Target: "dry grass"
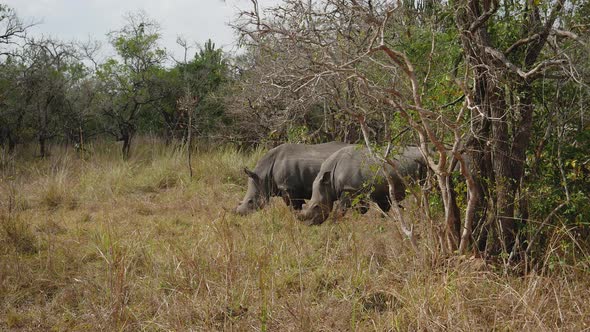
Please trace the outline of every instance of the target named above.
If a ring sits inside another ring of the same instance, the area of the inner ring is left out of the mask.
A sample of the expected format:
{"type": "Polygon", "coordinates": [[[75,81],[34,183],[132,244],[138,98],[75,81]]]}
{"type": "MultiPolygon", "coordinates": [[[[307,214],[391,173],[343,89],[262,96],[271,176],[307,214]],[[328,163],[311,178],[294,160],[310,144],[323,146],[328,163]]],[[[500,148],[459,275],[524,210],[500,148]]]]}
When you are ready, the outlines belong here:
{"type": "Polygon", "coordinates": [[[342,220],[315,227],[302,226],[280,200],[276,200],[266,209],[247,217],[229,214],[245,191],[246,180],[241,170],[244,166],[252,167],[262,151],[246,156],[229,148],[197,152],[193,160],[194,178],[189,178],[184,153],[152,143],[136,153],[132,160],[123,161],[106,146],[95,147],[95,154],[85,161],[63,151],[46,160],[7,161],[3,168],[0,189],[0,330],[38,331],[89,330],[127,331],[142,330],[206,331],[213,330],[317,331],[498,330],[582,330],[590,327],[590,289],[586,271],[571,272],[565,268],[547,275],[512,276],[475,258],[443,258],[429,245],[434,234],[421,224],[419,249],[416,254],[390,222],[371,212],[361,217],[350,214],[342,220]]]}

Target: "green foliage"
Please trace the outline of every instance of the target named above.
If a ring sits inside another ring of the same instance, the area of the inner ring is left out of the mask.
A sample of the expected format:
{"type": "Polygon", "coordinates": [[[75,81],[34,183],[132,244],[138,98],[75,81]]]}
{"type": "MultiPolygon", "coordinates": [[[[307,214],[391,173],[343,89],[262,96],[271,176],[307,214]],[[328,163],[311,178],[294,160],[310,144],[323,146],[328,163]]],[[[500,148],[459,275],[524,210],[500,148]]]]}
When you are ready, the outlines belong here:
{"type": "Polygon", "coordinates": [[[165,51],[157,45],[160,39],[159,28],[158,24],[148,18],[140,12],[128,16],[126,25],[120,30],[109,34],[111,44],[117,52],[119,59],[111,58],[99,67],[97,75],[101,83],[100,106],[105,117],[105,129],[123,143],[123,154],[128,157],[132,138],[138,130],[140,119],[144,116],[150,117],[149,113],[154,111],[156,102],[163,98],[164,90],[159,89],[157,75],[160,71],[166,57],[165,51]]]}
{"type": "Polygon", "coordinates": [[[183,85],[187,88],[190,93],[198,98],[198,104],[194,110],[197,126],[197,132],[205,135],[219,129],[220,126],[230,120],[224,116],[225,107],[222,101],[217,94],[224,83],[228,81],[229,72],[227,63],[223,56],[222,49],[215,49],[215,44],[209,39],[203,47],[196,53],[191,61],[185,64],[180,64],[176,67],[181,77],[183,85]]]}
{"type": "Polygon", "coordinates": [[[177,63],[174,67],[158,69],[154,74],[154,80],[150,91],[161,96],[153,105],[155,112],[149,117],[144,116],[138,130],[164,133],[168,139],[184,139],[187,134],[189,111],[192,118],[191,124],[194,134],[201,136],[205,136],[216,133],[219,129],[229,122],[229,118],[225,116],[225,106],[220,95],[222,86],[229,80],[229,73],[227,61],[225,60],[221,49],[216,49],[214,44],[210,39],[194,56],[192,60],[182,63],[177,63]],[[178,101],[187,96],[195,98],[196,102],[189,110],[180,109],[178,101]]]}
{"type": "Polygon", "coordinates": [[[309,129],[304,125],[291,125],[287,130],[287,141],[293,143],[305,143],[309,137],[309,129]]]}
{"type": "MultiPolygon", "coordinates": [[[[544,162],[540,166],[536,177],[537,181],[530,181],[528,193],[531,197],[531,214],[536,218],[540,219],[547,215],[561,203],[566,202],[568,193],[570,201],[558,214],[568,224],[588,227],[587,221],[590,220],[590,166],[588,162],[588,151],[590,151],[590,135],[586,132],[582,132],[575,135],[578,144],[563,147],[562,159],[555,155],[547,154],[543,156],[544,162]],[[564,188],[567,187],[567,195],[564,188]]],[[[564,144],[558,142],[554,144],[564,144]]]]}
{"type": "Polygon", "coordinates": [[[70,126],[77,113],[75,105],[76,101],[73,91],[82,86],[82,82],[87,78],[88,71],[78,59],[76,51],[72,45],[49,39],[32,39],[24,47],[15,52],[18,56],[10,57],[0,66],[0,85],[7,87],[4,91],[0,105],[0,144],[8,146],[9,150],[13,150],[16,144],[34,139],[39,142],[41,157],[46,155],[45,142],[56,137],[65,137],[70,126]]]}

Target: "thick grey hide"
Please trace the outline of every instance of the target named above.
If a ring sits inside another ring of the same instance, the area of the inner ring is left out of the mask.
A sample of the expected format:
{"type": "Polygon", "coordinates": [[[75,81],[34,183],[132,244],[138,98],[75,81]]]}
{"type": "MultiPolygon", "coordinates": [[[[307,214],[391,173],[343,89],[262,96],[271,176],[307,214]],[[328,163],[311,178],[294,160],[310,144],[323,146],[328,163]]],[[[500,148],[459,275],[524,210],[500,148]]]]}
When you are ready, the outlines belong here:
{"type": "Polygon", "coordinates": [[[345,143],[337,142],[330,142],[316,145],[296,144],[283,144],[272,149],[259,160],[253,171],[245,170],[248,177],[248,188],[244,198],[235,211],[240,214],[248,214],[264,206],[272,196],[281,196],[287,205],[291,205],[296,211],[301,209],[305,199],[311,198],[312,184],[324,160],[340,149],[350,145],[345,143]]]}
{"type": "MultiPolygon", "coordinates": [[[[424,177],[426,169],[426,163],[418,147],[408,147],[401,150],[399,154],[393,157],[395,169],[389,165],[384,165],[370,156],[369,152],[365,147],[355,146],[349,146],[339,150],[332,155],[323,163],[319,172],[313,183],[313,190],[311,199],[304,209],[299,215],[300,219],[307,221],[311,224],[321,224],[328,216],[332,210],[335,201],[340,199],[339,206],[345,213],[354,198],[364,194],[379,205],[382,210],[388,211],[391,206],[389,195],[389,186],[384,172],[390,175],[394,184],[395,199],[400,202],[405,196],[405,180],[416,180],[424,177]]],[[[366,206],[360,205],[361,212],[366,211],[366,206]]]]}

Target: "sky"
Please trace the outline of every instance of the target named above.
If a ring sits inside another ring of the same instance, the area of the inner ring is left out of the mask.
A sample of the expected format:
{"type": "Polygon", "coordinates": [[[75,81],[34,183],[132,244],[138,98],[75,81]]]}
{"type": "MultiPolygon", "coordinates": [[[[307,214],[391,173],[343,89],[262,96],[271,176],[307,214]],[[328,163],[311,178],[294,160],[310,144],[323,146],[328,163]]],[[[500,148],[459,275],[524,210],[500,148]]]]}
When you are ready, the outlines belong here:
{"type": "MultiPolygon", "coordinates": [[[[161,25],[162,37],[161,44],[179,60],[183,53],[182,48],[176,44],[177,37],[181,36],[190,42],[203,45],[210,37],[217,47],[221,47],[228,52],[236,52],[236,38],[228,23],[236,18],[239,9],[250,9],[252,3],[248,0],[87,0],[0,0],[3,3],[15,9],[18,16],[26,22],[42,22],[28,32],[35,36],[43,35],[51,36],[64,41],[86,41],[90,39],[97,40],[107,44],[106,33],[121,28],[124,24],[124,16],[129,13],[144,10],[147,15],[161,25]]],[[[281,0],[259,0],[262,7],[278,3],[281,0]]]]}

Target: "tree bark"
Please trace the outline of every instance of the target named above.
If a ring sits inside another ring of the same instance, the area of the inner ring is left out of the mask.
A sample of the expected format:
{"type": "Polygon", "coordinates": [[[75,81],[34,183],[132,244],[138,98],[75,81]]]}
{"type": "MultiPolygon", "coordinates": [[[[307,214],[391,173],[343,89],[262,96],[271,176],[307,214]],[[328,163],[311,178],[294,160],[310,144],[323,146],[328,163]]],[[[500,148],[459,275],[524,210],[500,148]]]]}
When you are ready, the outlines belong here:
{"type": "Polygon", "coordinates": [[[42,135],[40,135],[38,139],[40,155],[41,158],[45,158],[46,156],[46,140],[44,136],[42,135]]]}
{"type": "Polygon", "coordinates": [[[8,151],[9,153],[13,153],[15,151],[16,147],[16,140],[10,136],[8,138],[8,151]]]}

